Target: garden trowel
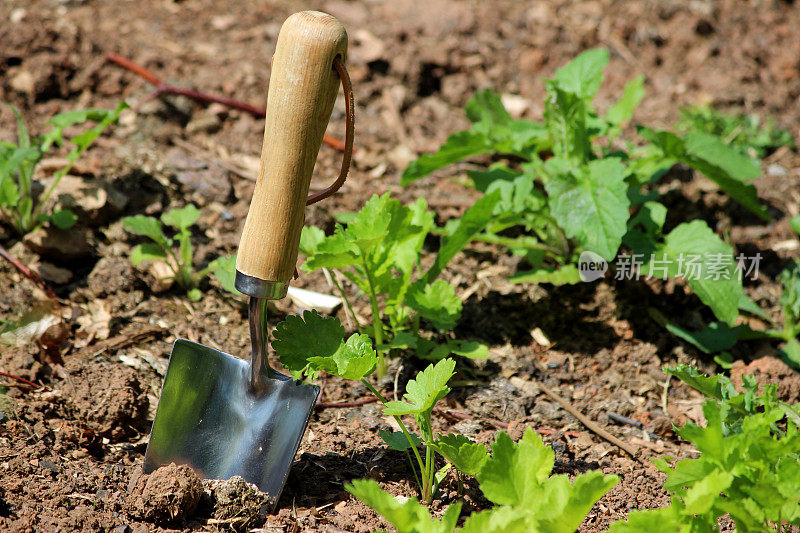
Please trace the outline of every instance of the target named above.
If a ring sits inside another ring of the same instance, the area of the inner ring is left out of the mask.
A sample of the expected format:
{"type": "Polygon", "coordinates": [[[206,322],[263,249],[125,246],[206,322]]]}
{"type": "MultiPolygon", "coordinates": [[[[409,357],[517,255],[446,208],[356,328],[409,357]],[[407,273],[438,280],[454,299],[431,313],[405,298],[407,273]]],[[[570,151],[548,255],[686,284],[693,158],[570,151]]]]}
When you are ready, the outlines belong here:
{"type": "Polygon", "coordinates": [[[268,494],[272,506],[277,502],[319,393],[317,386],[302,384],[270,368],[267,358],[268,337],[266,317],[268,300],[284,298],[294,272],[310,179],[338,89],[339,79],[333,62],[344,62],[348,42],[344,27],[332,16],[317,12],[300,12],[289,17],[281,28],[274,54],[259,175],[240,242],[236,266],[236,289],[250,297],[249,312],[252,352],[250,361],[181,338],[174,343],[144,462],[145,473],[172,462],[190,465],[202,478],[225,479],[238,475],[268,494]]]}

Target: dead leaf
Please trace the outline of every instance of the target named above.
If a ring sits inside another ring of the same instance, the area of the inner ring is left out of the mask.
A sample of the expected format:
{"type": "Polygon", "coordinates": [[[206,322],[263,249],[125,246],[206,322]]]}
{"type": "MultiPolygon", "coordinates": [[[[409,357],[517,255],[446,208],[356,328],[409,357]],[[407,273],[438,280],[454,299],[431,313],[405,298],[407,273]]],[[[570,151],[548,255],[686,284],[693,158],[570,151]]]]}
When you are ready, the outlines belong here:
{"type": "Polygon", "coordinates": [[[78,317],[77,321],[79,328],[76,333],[75,344],[76,349],[85,347],[96,339],[101,340],[107,339],[110,334],[110,322],[112,317],[109,312],[108,305],[105,300],[96,300],[88,303],[86,313],[78,317]]]}

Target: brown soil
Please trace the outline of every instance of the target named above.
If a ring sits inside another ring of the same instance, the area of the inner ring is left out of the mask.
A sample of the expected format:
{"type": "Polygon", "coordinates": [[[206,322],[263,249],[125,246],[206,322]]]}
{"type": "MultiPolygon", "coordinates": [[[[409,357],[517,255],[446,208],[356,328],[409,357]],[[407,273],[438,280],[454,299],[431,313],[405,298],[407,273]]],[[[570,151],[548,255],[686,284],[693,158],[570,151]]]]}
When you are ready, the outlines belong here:
{"type": "MultiPolygon", "coordinates": [[[[262,496],[240,481],[201,481],[184,467],[167,467],[147,477],[140,470],[172,340],[182,337],[244,356],[250,351],[245,307],[209,282],[197,304],[155,281],[156,272],[131,266],[126,256],[136,241],[121,228],[121,216],[158,213],[191,200],[204,210],[195,238],[201,262],[235,251],[254,183],[227,169],[232,161],[251,166],[259,152],[264,123],[242,112],[202,106],[179,97],[142,103],[152,89],[141,79],[104,61],[106,51],[125,55],[174,83],[263,105],[269,73],[268,64],[280,24],[291,11],[316,7],[338,16],[350,33],[349,67],[358,106],[355,164],[341,194],[308,210],[308,222],[330,231],[334,213],[358,209],[371,194],[393,189],[404,202],[424,194],[442,222],[461,213],[475,196],[454,181],[459,169],[449,169],[401,189],[398,175],[414,155],[435,149],[449,134],[466,126],[462,105],[474,91],[486,87],[523,97],[522,116],[541,117],[545,78],[582,49],[604,45],[613,54],[598,104],[605,108],[632,76],[645,73],[647,94],[635,120],[657,127],[673,124],[681,105],[698,102],[775,117],[798,138],[800,118],[800,10],[791,2],[771,1],[567,2],[417,0],[242,3],[92,0],[69,2],[39,1],[0,4],[0,100],[20,108],[33,132],[39,132],[53,113],[86,106],[113,107],[122,98],[142,106],[98,142],[71,172],[110,198],[105,209],[83,217],[71,255],[29,251],[0,228],[0,241],[25,263],[48,275],[59,297],[58,322],[41,343],[0,349],[0,370],[45,385],[37,391],[11,384],[0,422],[0,531],[224,531],[266,527],[266,531],[367,531],[387,525],[343,488],[350,479],[371,477],[397,495],[414,496],[414,480],[403,454],[388,451],[376,433],[388,425],[375,405],[319,411],[313,416],[276,511],[267,513],[262,496]]],[[[502,425],[517,439],[528,426],[540,432],[556,452],[557,472],[576,474],[597,467],[622,479],[591,511],[580,531],[601,531],[630,511],[667,505],[669,499],[651,457],[686,455],[691,448],[676,438],[671,425],[700,417],[700,398],[672,380],[665,394],[664,365],[683,361],[714,371],[714,362],[669,335],[650,318],[646,308],[699,325],[709,313],[680,284],[607,280],[572,287],[520,286],[506,282],[518,260],[492,247],[475,246],[457,258],[444,276],[462,293],[471,290],[456,333],[491,344],[491,358],[464,366],[435,423],[440,431],[457,431],[488,444],[502,425]],[[636,460],[591,432],[538,389],[542,382],[607,430],[640,450],[636,460]],[[630,417],[661,437],[654,440],[643,430],[612,424],[608,412],[630,417]],[[535,340],[541,332],[551,343],[545,347],[535,340]]],[[[751,297],[774,314],[779,310],[774,276],[797,254],[786,219],[800,208],[800,158],[782,149],[764,161],[765,175],[755,182],[775,221],[765,225],[698,178],[678,173],[664,185],[671,210],[681,219],[704,218],[744,253],[762,252],[762,279],[746,284],[751,297]]],[[[780,383],[782,395],[796,402],[797,375],[769,362],[779,347],[771,342],[734,348],[735,376],[747,371],[780,383]]],[[[0,320],[13,320],[41,305],[42,293],[3,261],[0,265],[0,320]]],[[[356,400],[369,396],[361,385],[329,379],[323,401],[356,400]]],[[[328,182],[338,170],[340,154],[323,147],[315,183],[328,182]]],[[[421,367],[414,361],[395,362],[382,390],[392,395],[395,372],[401,385],[421,367]]],[[[6,107],[0,108],[0,140],[15,138],[14,117],[6,107]]],[[[464,512],[487,506],[475,484],[466,484],[464,512]]],[[[320,272],[299,278],[297,286],[331,292],[320,272]]],[[[343,104],[337,103],[328,133],[344,136],[343,104]]],[[[437,513],[457,495],[451,478],[432,509],[437,513]]],[[[283,300],[269,319],[273,325],[297,308],[283,300]]],[[[357,314],[369,317],[369,302],[354,297],[357,314]]]]}

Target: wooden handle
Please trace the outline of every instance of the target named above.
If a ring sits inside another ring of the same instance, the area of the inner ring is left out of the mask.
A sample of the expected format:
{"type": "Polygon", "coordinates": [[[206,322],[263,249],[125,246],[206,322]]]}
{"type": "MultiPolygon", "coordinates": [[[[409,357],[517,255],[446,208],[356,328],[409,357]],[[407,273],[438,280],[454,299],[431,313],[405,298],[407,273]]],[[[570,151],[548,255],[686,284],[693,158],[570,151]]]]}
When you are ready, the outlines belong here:
{"type": "Polygon", "coordinates": [[[259,173],[239,246],[236,268],[239,273],[271,283],[286,283],[291,279],[295,270],[309,184],[326,127],[330,118],[340,81],[332,62],[337,55],[346,60],[347,35],[343,26],[331,15],[314,11],[304,11],[292,15],[284,23],[280,31],[273,60],[266,112],[266,121],[259,173]]]}

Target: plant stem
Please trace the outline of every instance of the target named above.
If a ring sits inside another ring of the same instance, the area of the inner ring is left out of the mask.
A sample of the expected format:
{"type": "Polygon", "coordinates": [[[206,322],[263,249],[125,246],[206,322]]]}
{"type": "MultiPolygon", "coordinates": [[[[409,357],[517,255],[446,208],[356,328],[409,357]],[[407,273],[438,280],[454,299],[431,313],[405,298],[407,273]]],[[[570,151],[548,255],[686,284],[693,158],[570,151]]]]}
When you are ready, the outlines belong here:
{"type": "MultiPolygon", "coordinates": [[[[424,479],[427,469],[412,438],[405,425],[399,416],[393,415],[393,417],[406,437],[417,460],[420,470],[420,472],[424,479]]],[[[361,381],[381,402],[385,406],[387,406],[387,402],[379,392],[363,377],[361,381]]],[[[421,488],[424,496],[425,489],[424,484],[421,488]]]]}
{"type": "Polygon", "coordinates": [[[385,377],[387,373],[387,365],[383,350],[380,348],[383,344],[383,338],[382,323],[376,294],[372,277],[366,262],[366,257],[362,254],[362,261],[365,272],[365,276],[368,282],[370,291],[369,294],[372,313],[372,320],[374,333],[375,337],[376,347],[378,351],[379,361],[377,371],[379,379],[385,377]]]}
{"type": "Polygon", "coordinates": [[[324,268],[323,270],[327,271],[331,280],[338,291],[344,303],[346,308],[349,312],[352,317],[357,329],[359,333],[362,333],[362,329],[348,299],[336,277],[335,271],[324,268]]]}

